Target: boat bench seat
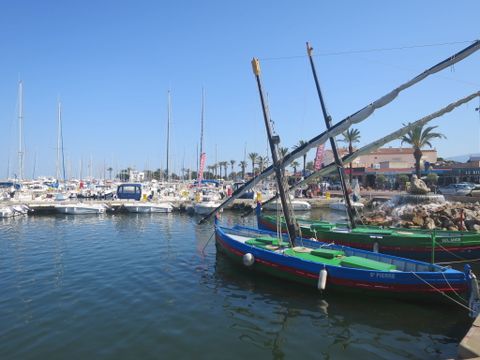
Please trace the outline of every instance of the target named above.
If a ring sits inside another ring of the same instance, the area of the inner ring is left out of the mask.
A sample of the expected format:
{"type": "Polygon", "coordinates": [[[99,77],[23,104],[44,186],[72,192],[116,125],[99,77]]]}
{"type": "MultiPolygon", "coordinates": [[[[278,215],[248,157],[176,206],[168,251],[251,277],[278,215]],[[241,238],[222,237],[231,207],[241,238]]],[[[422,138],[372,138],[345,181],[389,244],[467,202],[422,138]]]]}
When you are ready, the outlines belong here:
{"type": "Polygon", "coordinates": [[[349,256],[341,259],[340,265],[347,267],[370,270],[389,271],[396,270],[396,265],[386,263],[360,257],[354,256],[349,256]]]}
{"type": "Polygon", "coordinates": [[[256,237],[258,238],[253,238],[246,241],[245,240],[245,244],[253,246],[271,250],[275,247],[286,247],[290,246],[289,243],[285,242],[280,239],[272,237],[256,237]]]}
{"type": "Polygon", "coordinates": [[[344,251],[324,248],[319,248],[312,250],[310,254],[324,258],[331,259],[336,257],[340,257],[345,255],[344,251]]]}
{"type": "Polygon", "coordinates": [[[310,252],[300,252],[296,251],[293,249],[288,249],[284,251],[284,254],[290,256],[313,262],[320,263],[328,265],[333,265],[338,266],[340,262],[340,258],[327,258],[315,255],[314,255],[310,252]]]}

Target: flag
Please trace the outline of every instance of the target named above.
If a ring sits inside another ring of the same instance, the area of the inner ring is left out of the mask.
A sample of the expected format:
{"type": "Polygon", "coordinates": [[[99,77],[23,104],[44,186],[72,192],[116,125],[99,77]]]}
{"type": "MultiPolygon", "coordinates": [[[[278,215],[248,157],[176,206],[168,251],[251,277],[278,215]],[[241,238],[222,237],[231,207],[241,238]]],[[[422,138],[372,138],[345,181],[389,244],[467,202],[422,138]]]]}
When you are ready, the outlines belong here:
{"type": "Polygon", "coordinates": [[[203,179],[203,175],[206,159],[206,153],[202,153],[200,157],[200,160],[199,173],[197,177],[197,180],[198,186],[201,186],[201,183],[203,179]]]}
{"type": "Polygon", "coordinates": [[[320,144],[319,146],[318,144],[315,160],[314,165],[314,169],[317,171],[321,169],[324,158],[324,144],[320,144]]]}

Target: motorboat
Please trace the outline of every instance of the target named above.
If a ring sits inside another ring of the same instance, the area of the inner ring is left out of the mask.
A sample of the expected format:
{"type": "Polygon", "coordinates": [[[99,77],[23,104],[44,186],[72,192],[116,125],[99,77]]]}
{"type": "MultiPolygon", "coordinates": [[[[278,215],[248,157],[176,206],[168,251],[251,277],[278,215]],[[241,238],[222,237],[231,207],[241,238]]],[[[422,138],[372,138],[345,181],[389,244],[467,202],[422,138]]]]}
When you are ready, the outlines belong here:
{"type": "Polygon", "coordinates": [[[107,208],[105,204],[93,204],[77,202],[78,203],[71,203],[59,204],[55,205],[55,209],[57,213],[66,214],[78,215],[91,214],[98,214],[105,213],[106,209],[107,208]]]}
{"type": "MultiPolygon", "coordinates": [[[[347,208],[346,207],[345,201],[343,198],[341,201],[335,202],[329,204],[329,208],[333,210],[345,212],[347,208]]],[[[353,208],[357,211],[362,211],[364,207],[364,204],[360,202],[351,201],[351,204],[353,208]]]]}
{"type": "Polygon", "coordinates": [[[168,213],[172,212],[173,208],[172,204],[168,202],[129,202],[122,205],[128,212],[135,213],[168,213]]]}

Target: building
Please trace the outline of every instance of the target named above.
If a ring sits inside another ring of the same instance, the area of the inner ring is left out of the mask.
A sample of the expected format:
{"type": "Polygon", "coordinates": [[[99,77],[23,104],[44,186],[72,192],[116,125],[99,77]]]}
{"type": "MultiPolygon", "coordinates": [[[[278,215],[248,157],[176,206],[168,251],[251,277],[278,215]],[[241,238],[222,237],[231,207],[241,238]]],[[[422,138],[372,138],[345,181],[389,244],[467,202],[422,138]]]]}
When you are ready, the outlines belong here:
{"type": "MultiPolygon", "coordinates": [[[[387,148],[380,148],[374,151],[369,154],[360,156],[353,161],[353,168],[360,168],[385,169],[414,168],[415,166],[415,161],[412,148],[396,148],[391,147],[387,148]]],[[[425,162],[430,163],[435,163],[437,160],[437,151],[433,149],[422,150],[423,154],[421,161],[422,168],[425,162]]],[[[326,150],[324,157],[324,166],[334,161],[332,150],[326,150]]],[[[348,149],[342,147],[339,151],[341,156],[348,154],[348,149]]]]}

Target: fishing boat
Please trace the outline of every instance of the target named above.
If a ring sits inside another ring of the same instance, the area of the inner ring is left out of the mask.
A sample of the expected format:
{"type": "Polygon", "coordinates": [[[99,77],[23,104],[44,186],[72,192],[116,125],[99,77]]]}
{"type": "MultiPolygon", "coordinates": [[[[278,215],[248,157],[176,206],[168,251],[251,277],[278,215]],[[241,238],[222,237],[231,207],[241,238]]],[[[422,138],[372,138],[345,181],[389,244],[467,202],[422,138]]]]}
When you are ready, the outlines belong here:
{"type": "MultiPolygon", "coordinates": [[[[358,225],[353,229],[346,223],[337,223],[317,220],[297,219],[300,231],[303,236],[325,242],[348,246],[388,254],[416,259],[442,261],[456,261],[476,259],[480,258],[480,233],[467,231],[455,231],[395,228],[366,225],[358,225]]],[[[261,212],[260,206],[257,206],[257,222],[259,228],[274,231],[281,227],[283,232],[287,232],[285,221],[261,212]]]]}
{"type": "Polygon", "coordinates": [[[123,206],[128,212],[135,213],[168,213],[172,212],[173,208],[172,204],[167,202],[131,202],[133,203],[128,202],[123,204],[123,206]]]}
{"type": "Polygon", "coordinates": [[[59,204],[55,205],[55,209],[57,213],[64,214],[77,215],[96,214],[100,214],[105,213],[107,208],[104,204],[88,203],[76,202],[78,203],[71,203],[59,204]]]}
{"type": "Polygon", "coordinates": [[[217,249],[236,263],[241,264],[246,268],[269,274],[284,279],[295,281],[326,292],[342,290],[358,290],[370,294],[382,294],[391,297],[421,297],[441,299],[444,295],[456,297],[458,293],[463,295],[463,299],[472,310],[478,303],[478,295],[475,276],[467,264],[463,272],[452,268],[348,247],[320,242],[302,238],[296,238],[293,246],[289,243],[287,234],[280,237],[276,233],[237,225],[232,228],[221,227],[216,221],[215,230],[217,249]]]}

